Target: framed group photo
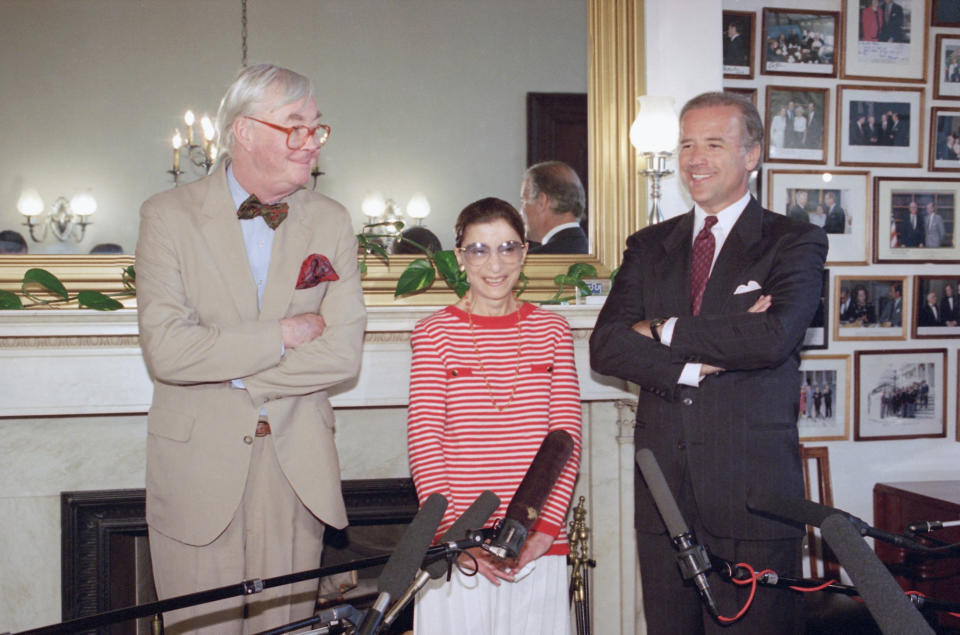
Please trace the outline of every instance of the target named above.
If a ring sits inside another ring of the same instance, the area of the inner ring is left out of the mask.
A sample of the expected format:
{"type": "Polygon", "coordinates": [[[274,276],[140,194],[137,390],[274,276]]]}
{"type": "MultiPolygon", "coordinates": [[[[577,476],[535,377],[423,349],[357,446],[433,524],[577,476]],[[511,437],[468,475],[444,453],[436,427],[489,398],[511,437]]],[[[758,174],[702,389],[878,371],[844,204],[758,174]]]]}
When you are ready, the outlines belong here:
{"type": "Polygon", "coordinates": [[[929,0],[842,0],[842,20],[844,27],[843,61],[841,76],[846,79],[867,79],[877,81],[916,82],[923,84],[926,80],[927,30],[928,19],[927,10],[929,0]]]}
{"type": "Polygon", "coordinates": [[[954,338],[960,337],[960,284],[960,275],[954,276],[915,276],[914,281],[915,291],[913,305],[914,314],[912,336],[918,339],[954,338]]]}
{"type": "Polygon", "coordinates": [[[723,11],[723,69],[724,77],[738,79],[752,79],[754,75],[754,27],[756,15],[754,12],[735,11],[723,11]]]}
{"type": "Polygon", "coordinates": [[[923,88],[904,87],[848,86],[840,85],[838,89],[837,104],[837,165],[859,166],[921,167],[922,128],[924,97],[923,88]]]}
{"type": "Polygon", "coordinates": [[[904,310],[908,305],[905,299],[909,297],[907,280],[906,276],[837,276],[834,281],[833,317],[834,321],[834,340],[905,340],[907,335],[906,320],[910,310],[904,310]]]}
{"type": "Polygon", "coordinates": [[[836,46],[839,17],[837,12],[763,8],[762,51],[761,69],[764,74],[824,77],[837,77],[837,63],[836,46]]]}
{"type": "Polygon", "coordinates": [[[960,172],[960,108],[952,108],[932,107],[931,112],[929,154],[928,170],[932,171],[960,172]]]}
{"type": "Polygon", "coordinates": [[[947,393],[946,378],[946,349],[913,349],[909,350],[855,351],[854,428],[854,441],[945,437],[947,393]]]}
{"type": "Polygon", "coordinates": [[[800,441],[846,440],[849,434],[848,401],[850,393],[850,357],[846,355],[805,355],[801,357],[800,371],[802,375],[798,429],[800,441]]]}
{"type": "Polygon", "coordinates": [[[934,99],[956,100],[960,99],[960,36],[938,34],[936,38],[935,55],[935,76],[933,84],[933,93],[934,99]]]}
{"type": "Polygon", "coordinates": [[[782,86],[767,86],[765,98],[766,110],[766,133],[765,160],[769,162],[779,162],[825,164],[827,159],[826,144],[828,125],[827,116],[829,89],[811,88],[801,88],[782,86]]]}
{"type": "Polygon", "coordinates": [[[957,204],[960,199],[960,182],[954,179],[874,177],[874,263],[934,262],[939,263],[960,263],[960,242],[956,237],[957,204]]]}
{"type": "Polygon", "coordinates": [[[767,203],[768,208],[796,219],[812,223],[824,228],[830,244],[827,260],[827,265],[854,265],[867,264],[869,260],[868,249],[872,211],[869,173],[865,171],[835,172],[826,173],[821,170],[770,170],[768,174],[767,203]]]}

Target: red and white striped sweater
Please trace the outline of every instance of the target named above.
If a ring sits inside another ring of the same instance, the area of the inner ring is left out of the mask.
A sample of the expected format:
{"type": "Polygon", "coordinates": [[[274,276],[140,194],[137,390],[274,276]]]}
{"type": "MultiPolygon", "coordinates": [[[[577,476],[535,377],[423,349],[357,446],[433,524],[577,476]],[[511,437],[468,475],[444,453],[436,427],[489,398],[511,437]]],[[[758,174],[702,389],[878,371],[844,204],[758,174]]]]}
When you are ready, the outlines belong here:
{"type": "Polygon", "coordinates": [[[569,551],[563,522],[571,499],[580,460],[581,409],[572,338],[568,322],[554,313],[524,302],[515,313],[504,316],[471,316],[451,305],[420,321],[410,336],[413,350],[408,418],[408,447],[412,475],[421,503],[432,493],[444,494],[449,504],[438,534],[446,530],[485,489],[491,489],[502,501],[488,526],[502,516],[546,435],[557,428],[567,431],[574,440],[574,450],[532,529],[557,537],[547,554],[564,555],[569,551]],[[477,348],[483,365],[478,363],[477,348]]]}

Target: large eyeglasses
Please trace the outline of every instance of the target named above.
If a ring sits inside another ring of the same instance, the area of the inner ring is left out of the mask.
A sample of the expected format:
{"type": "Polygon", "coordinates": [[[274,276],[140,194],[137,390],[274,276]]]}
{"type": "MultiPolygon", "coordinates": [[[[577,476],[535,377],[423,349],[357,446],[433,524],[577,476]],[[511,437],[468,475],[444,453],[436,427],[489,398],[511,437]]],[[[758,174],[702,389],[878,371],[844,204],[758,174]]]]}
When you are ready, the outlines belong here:
{"type": "Polygon", "coordinates": [[[298,150],[304,147],[309,139],[313,137],[318,146],[321,147],[325,144],[329,137],[331,130],[330,126],[323,124],[319,124],[314,127],[300,126],[286,127],[252,117],[246,116],[247,118],[265,125],[276,130],[287,133],[286,146],[292,150],[298,150]]]}
{"type": "MultiPolygon", "coordinates": [[[[489,260],[493,250],[488,244],[478,242],[467,245],[459,249],[465,260],[470,266],[478,266],[484,264],[489,260]]],[[[496,247],[496,251],[500,260],[507,264],[516,264],[522,260],[524,253],[524,243],[515,240],[511,240],[502,243],[496,247]]]]}

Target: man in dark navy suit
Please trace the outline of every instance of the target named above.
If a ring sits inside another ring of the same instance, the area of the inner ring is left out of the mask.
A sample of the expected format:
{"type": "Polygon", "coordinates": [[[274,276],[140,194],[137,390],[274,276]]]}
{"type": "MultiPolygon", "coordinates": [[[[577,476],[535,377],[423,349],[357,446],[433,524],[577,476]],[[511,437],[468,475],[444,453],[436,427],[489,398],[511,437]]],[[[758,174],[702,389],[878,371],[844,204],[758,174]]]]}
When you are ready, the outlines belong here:
{"type": "MultiPolygon", "coordinates": [[[[644,229],[629,238],[623,261],[590,339],[592,369],[639,384],[635,444],[653,451],[686,521],[713,555],[794,576],[801,573],[801,528],[750,513],[745,506],[750,490],[785,499],[804,498],[797,429],[800,389],[799,352],[806,330],[818,307],[828,243],[822,229],[764,209],[748,192],[748,178],[759,162],[764,127],[755,106],[735,95],[708,92],[688,102],[682,111],[678,171],[695,204],[690,212],[644,229]]],[[[795,594],[760,588],[748,613],[732,626],[723,626],[702,609],[694,586],[684,584],[677,568],[676,553],[641,474],[637,473],[635,490],[638,549],[648,633],[802,633],[801,611],[795,594]]],[[[722,583],[712,583],[722,615],[734,615],[750,595],[748,588],[722,583]]]]}
{"type": "Polygon", "coordinates": [[[549,161],[533,165],[525,172],[521,193],[521,209],[527,225],[527,240],[539,245],[529,247],[528,254],[585,254],[589,252],[588,239],[580,224],[585,212],[585,192],[577,173],[568,165],[559,161],[549,161]]]}

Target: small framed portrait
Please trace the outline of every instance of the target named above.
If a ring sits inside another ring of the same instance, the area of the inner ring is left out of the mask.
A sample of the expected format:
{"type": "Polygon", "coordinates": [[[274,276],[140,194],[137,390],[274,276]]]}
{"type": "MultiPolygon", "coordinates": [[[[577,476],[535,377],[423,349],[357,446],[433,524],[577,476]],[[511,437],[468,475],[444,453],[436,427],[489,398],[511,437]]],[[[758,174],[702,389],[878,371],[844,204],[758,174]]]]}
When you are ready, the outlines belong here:
{"type": "Polygon", "coordinates": [[[829,282],[830,278],[828,269],[824,269],[820,298],[817,309],[810,323],[807,328],[801,350],[810,350],[825,349],[828,347],[829,317],[829,282]]]}
{"type": "Polygon", "coordinates": [[[834,282],[834,291],[833,314],[835,327],[833,333],[835,341],[850,340],[906,340],[906,317],[910,312],[904,312],[905,297],[909,297],[907,277],[887,276],[837,276],[834,282]]]}
{"type": "Polygon", "coordinates": [[[921,167],[922,128],[924,97],[923,88],[902,87],[846,86],[841,85],[838,89],[837,108],[838,127],[836,136],[838,165],[860,166],[921,167]]]}
{"type": "Polygon", "coordinates": [[[942,263],[960,263],[960,243],[956,236],[956,206],[960,196],[960,182],[954,179],[941,179],[874,177],[874,238],[873,261],[879,263],[933,262],[942,263]]]}
{"type": "Polygon", "coordinates": [[[912,337],[919,339],[954,338],[960,337],[960,297],[957,292],[960,288],[960,274],[953,276],[914,276],[915,291],[913,305],[912,337]]]}
{"type": "Polygon", "coordinates": [[[930,125],[929,161],[928,166],[929,171],[960,172],[960,108],[949,108],[933,107],[931,110],[930,125]]]}
{"type": "Polygon", "coordinates": [[[933,99],[960,100],[960,37],[946,34],[938,34],[936,38],[935,57],[935,76],[933,84],[933,99]]]}
{"type": "Polygon", "coordinates": [[[939,27],[960,27],[960,0],[932,0],[931,25],[939,27]]]}
{"type": "Polygon", "coordinates": [[[836,37],[839,16],[838,12],[763,8],[762,52],[761,70],[763,74],[825,77],[837,77],[836,37]]]}
{"type": "Polygon", "coordinates": [[[827,234],[830,246],[827,258],[827,265],[866,265],[869,261],[868,250],[872,212],[869,173],[865,171],[835,172],[825,172],[821,170],[770,170],[768,180],[768,209],[823,227],[827,234]]]}
{"type": "Polygon", "coordinates": [[[733,11],[723,11],[723,72],[725,78],[742,79],[752,79],[754,75],[754,27],[756,16],[755,12],[733,11]]]}
{"type": "Polygon", "coordinates": [[[826,152],[826,144],[828,124],[829,89],[788,87],[784,86],[767,86],[765,99],[766,109],[766,136],[765,161],[773,162],[825,164],[827,159],[826,152]]]}
{"type": "Polygon", "coordinates": [[[927,32],[927,10],[929,0],[842,0],[842,22],[844,26],[843,61],[841,75],[843,79],[867,79],[876,81],[915,82],[923,84],[926,80],[927,32]]]}
{"type": "Polygon", "coordinates": [[[849,423],[850,367],[851,363],[849,355],[810,355],[806,354],[801,357],[800,371],[802,375],[798,427],[800,441],[814,441],[847,440],[849,432],[849,423]]]}
{"type": "Polygon", "coordinates": [[[854,428],[854,441],[863,441],[945,437],[947,392],[946,381],[946,349],[893,350],[855,351],[854,428]]]}
{"type": "Polygon", "coordinates": [[[746,88],[725,86],[723,89],[724,92],[736,94],[747,99],[756,107],[757,105],[757,88],[746,88]]]}

